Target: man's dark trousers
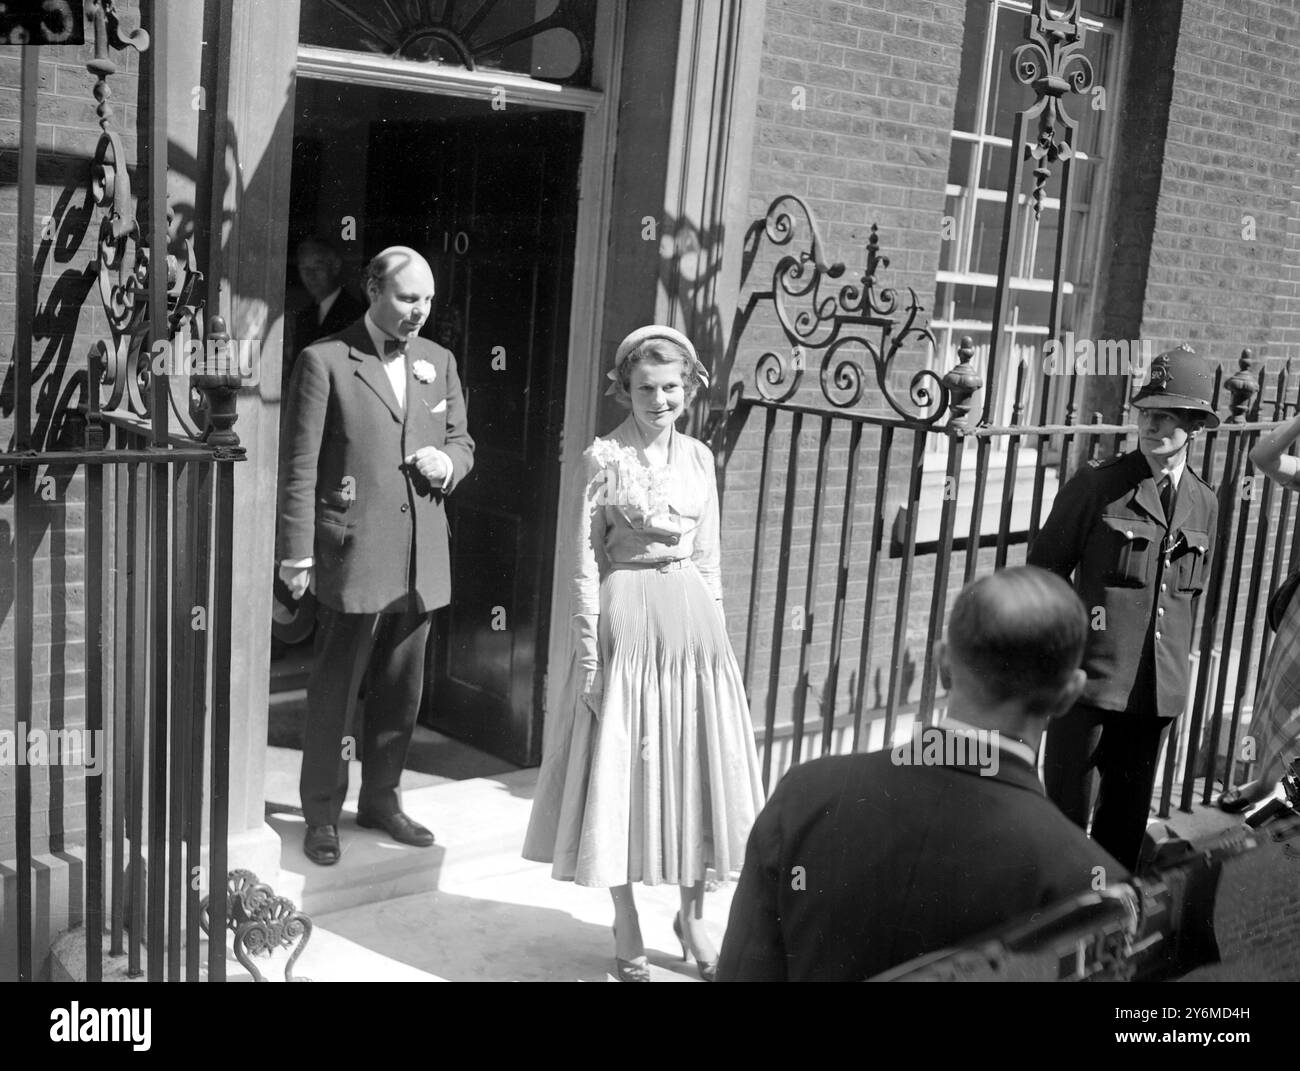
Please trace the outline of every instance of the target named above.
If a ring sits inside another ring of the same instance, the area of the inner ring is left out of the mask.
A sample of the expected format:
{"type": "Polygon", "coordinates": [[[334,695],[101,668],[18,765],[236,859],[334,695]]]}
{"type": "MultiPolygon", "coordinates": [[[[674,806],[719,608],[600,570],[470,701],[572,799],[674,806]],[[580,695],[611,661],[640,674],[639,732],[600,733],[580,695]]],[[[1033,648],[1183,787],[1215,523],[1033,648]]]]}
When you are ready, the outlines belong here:
{"type": "Polygon", "coordinates": [[[1093,817],[1091,837],[1125,867],[1135,869],[1145,831],[1162,739],[1172,719],[1159,718],[1147,712],[1106,710],[1080,702],[1065,715],[1051,722],[1044,743],[1043,779],[1049,798],[1079,827],[1086,830],[1094,788],[1100,775],[1100,789],[1093,817]]]}
{"type": "Polygon", "coordinates": [[[367,685],[360,754],[362,761],[362,784],[357,813],[371,817],[384,817],[399,812],[398,785],[422,696],[431,613],[344,613],[320,606],[313,666],[307,689],[308,712],[304,735],[300,792],[307,826],[337,825],[346,794],[347,770],[344,747],[361,679],[366,675],[367,685]]]}

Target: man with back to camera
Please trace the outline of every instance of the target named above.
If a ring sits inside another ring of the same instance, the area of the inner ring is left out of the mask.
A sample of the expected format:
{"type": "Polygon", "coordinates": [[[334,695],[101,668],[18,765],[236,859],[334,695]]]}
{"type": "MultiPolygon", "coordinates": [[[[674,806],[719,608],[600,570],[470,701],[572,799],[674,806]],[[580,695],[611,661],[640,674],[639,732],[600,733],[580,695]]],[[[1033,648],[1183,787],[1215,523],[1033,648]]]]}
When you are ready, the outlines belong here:
{"type": "Polygon", "coordinates": [[[1153,358],[1149,379],[1132,401],[1138,415],[1139,449],[1106,460],[1088,462],[1061,489],[1027,559],[1073,582],[1092,618],[1084,664],[1089,682],[1074,710],[1051,726],[1044,749],[1044,780],[1049,796],[1079,826],[1086,829],[1092,809],[1091,837],[1126,866],[1136,869],[1147,823],[1162,737],[1186,705],[1190,680],[1189,660],[1198,597],[1207,583],[1218,515],[1216,494],[1188,465],[1188,447],[1201,430],[1220,423],[1210,402],[1215,367],[1185,344],[1153,358]],[[1099,782],[1095,810],[1092,806],[1094,780],[1099,782]]]}
{"type": "MultiPolygon", "coordinates": [[[[975,580],[960,593],[953,607],[946,640],[935,649],[941,679],[950,696],[942,733],[983,737],[998,749],[993,762],[901,763],[900,749],[824,758],[796,766],[784,777],[752,829],[717,971],[719,981],[862,981],[919,956],[949,947],[1069,896],[1129,877],[1114,859],[1090,841],[1047,799],[1034,769],[1037,746],[1048,721],[1070,709],[1086,683],[1081,666],[1088,625],[1083,605],[1063,580],[1041,569],[1018,566],[975,580]]],[[[969,756],[973,748],[948,747],[942,753],[969,756]]]]}
{"type": "Polygon", "coordinates": [[[304,854],[319,866],[336,863],[341,853],[337,827],[347,788],[345,737],[362,674],[367,686],[361,747],[362,779],[356,820],[363,828],[379,828],[404,845],[430,846],[435,836],[401,811],[398,784],[423,693],[425,658],[432,612],[450,600],[449,546],[444,501],[473,467],[474,444],[466,425],[466,410],[453,354],[418,334],[431,312],[435,283],[427,261],[409,247],[386,248],[370,262],[367,276],[368,312],[345,330],[302,351],[295,366],[281,446],[280,517],[276,554],[280,577],[296,599],[312,584],[319,603],[314,663],[309,680],[300,790],[306,827],[304,854]]]}

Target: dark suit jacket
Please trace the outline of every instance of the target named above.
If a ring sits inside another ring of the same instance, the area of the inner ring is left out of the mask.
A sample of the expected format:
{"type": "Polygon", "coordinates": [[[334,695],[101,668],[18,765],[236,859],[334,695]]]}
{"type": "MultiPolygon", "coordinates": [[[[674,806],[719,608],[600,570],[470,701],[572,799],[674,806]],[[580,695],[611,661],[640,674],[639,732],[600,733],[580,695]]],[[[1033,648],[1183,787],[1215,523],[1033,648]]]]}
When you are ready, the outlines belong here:
{"type": "Polygon", "coordinates": [[[407,357],[406,406],[400,410],[381,360],[374,350],[363,319],[304,350],[296,363],[281,442],[280,509],[276,561],[315,558],[316,595],[321,604],[346,613],[432,611],[450,602],[448,531],[442,493],[403,460],[423,446],[436,446],[450,457],[454,470],[449,493],[472,468],[474,444],[467,430],[465,406],[453,355],[423,337],[412,341],[407,357]],[[412,367],[421,359],[434,369],[431,383],[416,379],[412,367]]]}
{"type": "Polygon", "coordinates": [[[1035,773],[1025,762],[1002,751],[996,776],[983,776],[971,767],[897,765],[885,751],[820,759],[793,768],[782,781],[753,826],[721,953],[718,980],[755,981],[862,981],[923,954],[938,951],[1093,886],[1093,867],[1104,867],[1107,884],[1127,880],[1125,868],[1094,844],[1046,798],[1035,773]]]}
{"type": "Polygon", "coordinates": [[[1102,709],[1154,713],[1166,718],[1177,717],[1185,707],[1196,600],[1207,584],[1219,509],[1215,494],[1188,465],[1180,480],[1172,523],[1166,523],[1152,470],[1139,451],[1083,466],[1058,493],[1050,514],[1028,554],[1028,562],[1070,579],[1094,619],[1083,664],[1089,680],[1081,700],[1102,709]]]}
{"type": "Polygon", "coordinates": [[[315,301],[295,314],[292,333],[285,353],[282,381],[282,399],[287,392],[297,354],[303,349],[321,339],[340,332],[364,315],[367,309],[366,305],[343,288],[321,322],[317,323],[317,305],[315,301]]]}

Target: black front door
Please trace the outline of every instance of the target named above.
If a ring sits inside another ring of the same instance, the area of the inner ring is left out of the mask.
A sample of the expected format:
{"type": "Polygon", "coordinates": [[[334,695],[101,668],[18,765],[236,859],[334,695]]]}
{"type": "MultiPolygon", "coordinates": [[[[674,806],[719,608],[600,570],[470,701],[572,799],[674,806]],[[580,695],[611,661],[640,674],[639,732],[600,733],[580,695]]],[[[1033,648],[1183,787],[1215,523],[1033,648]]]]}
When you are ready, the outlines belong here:
{"type": "Polygon", "coordinates": [[[530,765],[540,761],[542,704],[555,541],[556,506],[583,117],[513,105],[506,111],[428,96],[420,119],[371,123],[367,159],[367,243],[376,250],[386,244],[411,244],[429,257],[437,278],[436,312],[430,333],[455,353],[467,397],[470,431],[476,441],[476,469],[448,500],[452,540],[452,604],[437,616],[422,722],[515,763],[530,765]]]}

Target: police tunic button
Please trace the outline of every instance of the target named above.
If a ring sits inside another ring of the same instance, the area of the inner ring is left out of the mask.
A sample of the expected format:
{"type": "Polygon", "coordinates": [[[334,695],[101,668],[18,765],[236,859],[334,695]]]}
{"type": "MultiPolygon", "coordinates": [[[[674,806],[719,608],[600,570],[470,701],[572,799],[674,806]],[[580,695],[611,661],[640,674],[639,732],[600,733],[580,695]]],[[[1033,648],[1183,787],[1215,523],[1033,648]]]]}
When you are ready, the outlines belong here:
{"type": "Polygon", "coordinates": [[[1157,640],[1157,641],[1161,639],[1161,633],[1157,630],[1154,635],[1155,640],[1157,640]]]}
{"type": "Polygon", "coordinates": [[[1129,530],[1125,532],[1126,539],[1131,539],[1135,536],[1132,530],[1129,530]]]}
{"type": "Polygon", "coordinates": [[[408,511],[408,505],[404,503],[400,507],[400,511],[404,513],[408,511]]]}
{"type": "Polygon", "coordinates": [[[1167,584],[1162,583],[1160,586],[1160,589],[1162,592],[1167,591],[1167,584]]]}
{"type": "Polygon", "coordinates": [[[1166,610],[1162,607],[1158,607],[1157,610],[1157,616],[1163,616],[1166,610]]]}

